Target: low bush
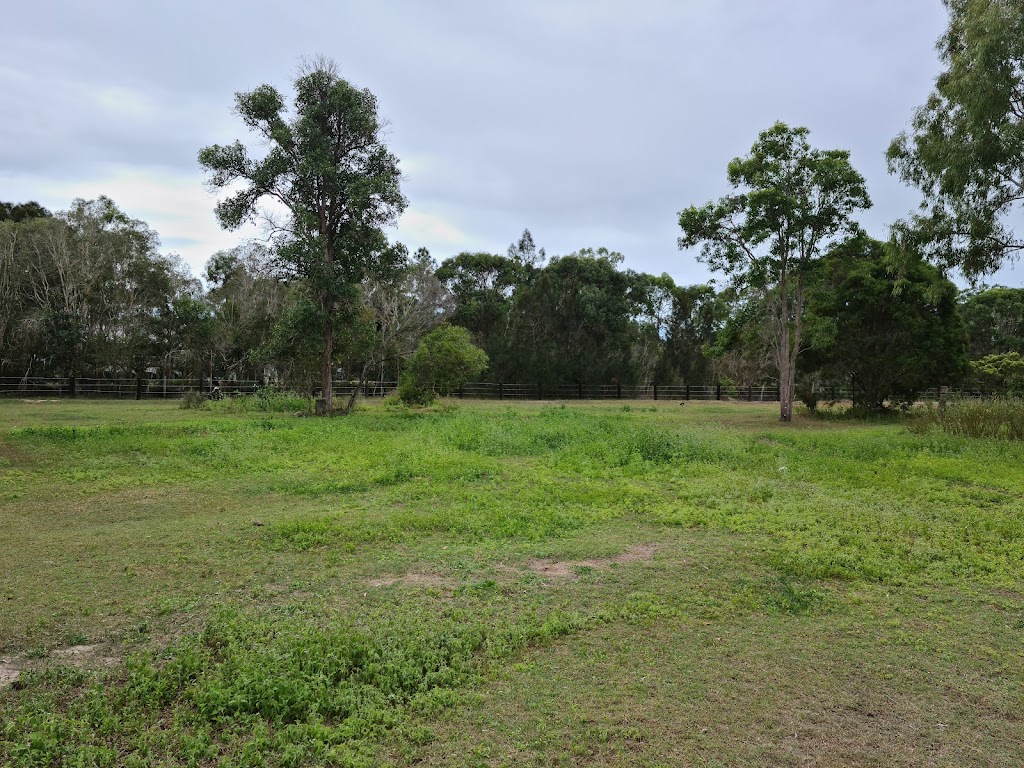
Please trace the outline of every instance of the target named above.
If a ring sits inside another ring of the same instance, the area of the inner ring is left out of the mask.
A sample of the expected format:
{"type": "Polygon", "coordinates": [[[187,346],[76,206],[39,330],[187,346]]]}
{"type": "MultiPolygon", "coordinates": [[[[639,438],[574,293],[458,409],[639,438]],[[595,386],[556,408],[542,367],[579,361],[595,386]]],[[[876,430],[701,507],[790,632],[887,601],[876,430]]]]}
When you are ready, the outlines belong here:
{"type": "Polygon", "coordinates": [[[461,327],[444,324],[434,329],[423,338],[409,362],[408,372],[401,379],[398,390],[398,397],[408,405],[425,405],[434,401],[438,395],[447,396],[462,386],[473,377],[479,375],[486,369],[488,362],[486,353],[474,345],[468,332],[461,327]]]}
{"type": "Polygon", "coordinates": [[[179,402],[179,407],[186,410],[193,409],[201,409],[207,404],[207,397],[205,393],[194,390],[187,390],[183,395],[179,402]]]}
{"type": "Polygon", "coordinates": [[[807,413],[814,418],[827,422],[842,422],[846,421],[863,422],[874,422],[889,423],[903,418],[908,411],[903,406],[889,407],[880,410],[860,405],[848,405],[827,403],[818,405],[813,409],[808,408],[807,413]]]}
{"type": "Polygon", "coordinates": [[[1024,398],[998,398],[979,400],[954,400],[940,406],[931,404],[915,412],[910,422],[911,431],[925,432],[931,429],[940,429],[948,434],[964,437],[1015,440],[1024,439],[1024,398]]]}
{"type": "Polygon", "coordinates": [[[422,385],[412,374],[406,373],[401,377],[397,391],[397,397],[405,405],[425,406],[434,402],[438,396],[436,392],[432,387],[422,385]]]}
{"type": "Polygon", "coordinates": [[[311,398],[292,392],[287,392],[268,387],[258,389],[252,394],[235,396],[216,401],[210,401],[208,407],[212,410],[229,413],[266,412],[311,412],[311,398]]]}

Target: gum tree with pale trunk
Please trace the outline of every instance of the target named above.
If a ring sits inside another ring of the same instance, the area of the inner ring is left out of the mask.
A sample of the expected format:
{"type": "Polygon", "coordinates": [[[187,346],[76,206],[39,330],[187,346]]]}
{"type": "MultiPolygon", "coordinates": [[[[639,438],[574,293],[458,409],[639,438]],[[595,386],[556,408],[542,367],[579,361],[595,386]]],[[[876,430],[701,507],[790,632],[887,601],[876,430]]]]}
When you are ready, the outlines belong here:
{"type": "Polygon", "coordinates": [[[734,193],[700,206],[692,206],[678,213],[683,236],[677,240],[680,250],[702,245],[701,260],[717,271],[726,273],[738,288],[752,288],[764,293],[768,303],[767,317],[778,369],[781,422],[791,422],[797,359],[801,349],[807,284],[812,264],[836,243],[860,229],[852,218],[853,212],[871,207],[864,179],[851,165],[848,150],[818,150],[809,146],[808,129],[778,122],[760,135],[748,156],[736,158],[728,164],[728,179],[734,193]]]}

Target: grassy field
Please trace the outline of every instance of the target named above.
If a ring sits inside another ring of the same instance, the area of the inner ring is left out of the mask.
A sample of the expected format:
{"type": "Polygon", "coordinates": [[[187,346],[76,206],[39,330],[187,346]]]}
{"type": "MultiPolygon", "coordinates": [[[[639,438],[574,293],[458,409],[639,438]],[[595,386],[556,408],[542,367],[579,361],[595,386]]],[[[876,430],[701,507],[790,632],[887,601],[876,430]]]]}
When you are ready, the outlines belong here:
{"type": "Polygon", "coordinates": [[[1024,762],[1024,444],[910,432],[898,423],[830,423],[799,415],[793,426],[779,426],[773,405],[701,403],[462,404],[434,411],[406,412],[373,405],[347,418],[314,419],[285,414],[182,411],[172,403],[0,402],[0,677],[18,680],[0,690],[0,766],[571,766],[1014,766],[1024,762]]]}

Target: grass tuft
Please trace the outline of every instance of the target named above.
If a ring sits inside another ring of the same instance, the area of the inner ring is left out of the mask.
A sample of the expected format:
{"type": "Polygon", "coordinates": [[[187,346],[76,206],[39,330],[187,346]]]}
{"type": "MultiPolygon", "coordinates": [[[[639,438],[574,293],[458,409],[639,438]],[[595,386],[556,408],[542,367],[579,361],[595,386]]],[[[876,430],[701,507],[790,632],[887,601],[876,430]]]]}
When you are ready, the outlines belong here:
{"type": "Polygon", "coordinates": [[[953,436],[1002,440],[1024,440],[1024,399],[1014,398],[994,398],[996,399],[955,400],[940,406],[930,404],[916,413],[909,423],[911,430],[919,433],[934,429],[939,429],[953,436]]]}

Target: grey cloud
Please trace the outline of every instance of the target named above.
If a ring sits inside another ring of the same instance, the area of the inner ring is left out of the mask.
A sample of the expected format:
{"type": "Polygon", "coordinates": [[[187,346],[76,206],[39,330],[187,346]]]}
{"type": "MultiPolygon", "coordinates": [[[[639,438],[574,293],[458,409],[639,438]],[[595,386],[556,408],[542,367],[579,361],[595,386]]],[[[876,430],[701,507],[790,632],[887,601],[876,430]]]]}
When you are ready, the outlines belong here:
{"type": "MultiPolygon", "coordinates": [[[[438,214],[474,241],[499,252],[528,225],[550,253],[565,253],[585,245],[605,245],[625,252],[630,267],[671,274],[683,282],[707,278],[692,254],[676,252],[676,211],[725,193],[725,166],[776,119],[809,126],[815,145],[850,148],[877,205],[862,220],[876,236],[917,204],[917,195],[887,175],[882,153],[926,96],[938,68],[933,46],[946,21],[940,0],[842,2],[838,0],[700,2],[461,2],[297,3],[286,10],[272,2],[84,3],[66,1],[13,7],[0,37],[0,83],[7,107],[0,116],[0,169],[11,184],[19,178],[87,179],[103,165],[160,165],[194,175],[196,151],[208,143],[246,137],[230,112],[234,93],[268,81],[286,89],[302,55],[322,53],[337,59],[346,78],[373,91],[390,123],[390,145],[408,169],[405,189],[413,209],[438,214]],[[119,115],[98,108],[88,95],[106,87],[142,95],[154,106],[152,115],[119,115]]],[[[446,257],[448,244],[414,241],[446,257]]],[[[163,232],[166,242],[176,242],[188,232],[163,232]]]]}

